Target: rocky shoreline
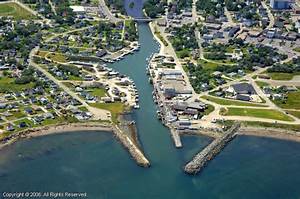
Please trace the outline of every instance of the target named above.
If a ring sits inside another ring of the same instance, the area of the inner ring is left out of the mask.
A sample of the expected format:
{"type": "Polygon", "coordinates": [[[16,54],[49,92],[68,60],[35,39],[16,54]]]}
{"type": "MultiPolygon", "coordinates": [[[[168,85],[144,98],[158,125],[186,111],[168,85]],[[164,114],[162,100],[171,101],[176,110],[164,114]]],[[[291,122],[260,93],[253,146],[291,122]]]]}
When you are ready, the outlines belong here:
{"type": "Polygon", "coordinates": [[[114,137],[127,149],[131,156],[136,162],[140,166],[145,167],[149,167],[150,163],[139,148],[134,143],[129,137],[122,132],[120,128],[116,126],[112,126],[111,124],[99,123],[75,123],[71,124],[63,123],[62,124],[40,127],[29,129],[24,130],[6,137],[0,140],[0,150],[5,147],[19,140],[42,136],[50,135],[53,134],[68,133],[82,131],[100,131],[109,132],[113,133],[114,137]]]}

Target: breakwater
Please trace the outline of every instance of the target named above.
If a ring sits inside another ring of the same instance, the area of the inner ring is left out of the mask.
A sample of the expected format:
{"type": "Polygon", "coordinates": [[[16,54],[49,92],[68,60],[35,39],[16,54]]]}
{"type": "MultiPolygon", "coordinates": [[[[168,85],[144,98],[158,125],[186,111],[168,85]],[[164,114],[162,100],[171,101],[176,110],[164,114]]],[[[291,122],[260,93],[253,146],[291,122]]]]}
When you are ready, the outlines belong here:
{"type": "Polygon", "coordinates": [[[118,140],[119,140],[128,151],[132,157],[137,163],[140,166],[144,167],[148,167],[150,166],[150,162],[149,161],[144,155],[137,145],[126,135],[124,134],[118,126],[114,126],[114,131],[113,131],[118,140]]]}
{"type": "Polygon", "coordinates": [[[138,146],[117,126],[112,126],[111,124],[99,123],[75,123],[71,124],[65,123],[60,124],[52,125],[27,129],[10,135],[0,139],[0,149],[21,139],[35,137],[48,135],[53,134],[69,132],[88,131],[99,131],[112,132],[116,138],[128,151],[131,156],[136,162],[140,166],[145,167],[149,167],[150,163],[144,155],[138,146]]]}
{"type": "Polygon", "coordinates": [[[224,133],[224,135],[219,138],[217,138],[212,142],[205,148],[200,152],[189,162],[185,165],[184,170],[186,173],[191,174],[196,174],[201,171],[201,169],[205,167],[205,165],[217,155],[236,135],[237,130],[239,129],[240,125],[239,123],[235,123],[229,130],[224,133]]]}

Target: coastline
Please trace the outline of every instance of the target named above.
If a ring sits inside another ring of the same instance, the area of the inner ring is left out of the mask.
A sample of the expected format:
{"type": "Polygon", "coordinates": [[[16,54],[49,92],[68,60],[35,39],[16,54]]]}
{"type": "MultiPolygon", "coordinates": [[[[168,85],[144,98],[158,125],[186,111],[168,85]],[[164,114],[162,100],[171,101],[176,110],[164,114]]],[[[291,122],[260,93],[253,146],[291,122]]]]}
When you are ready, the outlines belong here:
{"type": "Polygon", "coordinates": [[[113,131],[112,126],[110,125],[91,123],[76,123],[72,124],[62,123],[60,124],[52,125],[28,129],[15,133],[0,140],[0,150],[4,147],[14,143],[21,139],[25,139],[35,137],[45,136],[53,134],[57,134],[73,132],[84,131],[84,130],[91,131],[102,131],[109,132],[113,131]]]}
{"type": "MultiPolygon", "coordinates": [[[[236,134],[239,135],[253,136],[271,138],[284,140],[291,141],[300,142],[300,132],[293,131],[284,129],[275,128],[255,127],[242,126],[236,134]]],[[[149,25],[150,29],[154,38],[160,45],[160,49],[159,54],[165,54],[164,51],[165,51],[165,47],[163,43],[157,36],[155,33],[154,28],[154,21],[153,21],[149,23],[149,25]]],[[[209,137],[214,139],[219,137],[221,135],[215,134],[211,135],[210,133],[204,130],[200,131],[202,132],[196,133],[196,135],[201,135],[209,137]]],[[[190,134],[192,133],[181,132],[180,134],[182,135],[186,134],[190,134]]]]}
{"type": "Polygon", "coordinates": [[[154,21],[151,21],[149,24],[150,29],[153,36],[155,40],[159,43],[160,47],[159,55],[160,54],[164,54],[165,48],[164,44],[163,43],[157,36],[155,33],[154,26],[154,21]]]}
{"type": "Polygon", "coordinates": [[[242,126],[237,133],[237,135],[241,135],[252,136],[261,137],[278,139],[283,140],[298,142],[300,142],[300,132],[293,131],[284,129],[272,128],[254,127],[248,127],[242,126]]]}
{"type": "Polygon", "coordinates": [[[89,122],[91,123],[74,123],[70,124],[64,123],[53,125],[28,129],[19,132],[11,135],[0,140],[0,150],[7,146],[12,144],[22,139],[29,139],[35,137],[48,136],[46,135],[56,134],[69,133],[83,131],[100,131],[110,133],[112,133],[114,136],[123,146],[129,153],[131,157],[135,160],[138,165],[142,167],[149,167],[150,163],[139,148],[134,143],[127,135],[125,135],[119,127],[109,124],[99,123],[95,123],[89,122]]]}

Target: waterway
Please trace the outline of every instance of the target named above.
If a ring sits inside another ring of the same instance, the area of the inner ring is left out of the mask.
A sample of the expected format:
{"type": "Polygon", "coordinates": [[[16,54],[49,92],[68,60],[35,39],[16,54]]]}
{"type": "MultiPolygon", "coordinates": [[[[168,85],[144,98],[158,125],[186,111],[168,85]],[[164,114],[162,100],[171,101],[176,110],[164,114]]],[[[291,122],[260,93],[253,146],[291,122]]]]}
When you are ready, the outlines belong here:
{"type": "Polygon", "coordinates": [[[156,109],[151,97],[152,87],[148,82],[145,69],[147,64],[146,60],[153,52],[157,52],[159,47],[154,40],[149,28],[145,23],[138,26],[140,36],[139,40],[141,47],[140,51],[110,66],[131,77],[136,83],[140,96],[140,103],[141,109],[134,111],[133,116],[137,123],[140,141],[147,157],[151,162],[151,168],[142,168],[137,166],[123,147],[114,139],[110,133],[98,132],[81,132],[77,133],[52,135],[30,139],[20,141],[0,151],[0,193],[13,191],[66,192],[87,192],[88,198],[97,199],[117,199],[121,198],[140,199],[154,199],[158,198],[169,199],[222,198],[298,198],[300,194],[299,186],[300,182],[300,143],[247,136],[238,137],[197,176],[189,176],[183,173],[182,167],[199,150],[207,145],[211,140],[205,137],[183,136],[184,149],[176,149],[173,144],[168,130],[156,118],[156,109]]]}

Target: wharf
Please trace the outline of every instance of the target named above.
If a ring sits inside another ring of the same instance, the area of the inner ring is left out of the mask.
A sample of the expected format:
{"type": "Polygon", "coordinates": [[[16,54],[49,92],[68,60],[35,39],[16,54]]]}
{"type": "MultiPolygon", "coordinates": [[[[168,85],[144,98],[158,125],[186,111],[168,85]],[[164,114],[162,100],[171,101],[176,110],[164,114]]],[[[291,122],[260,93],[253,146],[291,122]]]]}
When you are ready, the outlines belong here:
{"type": "Polygon", "coordinates": [[[172,137],[173,140],[176,148],[182,148],[182,145],[180,136],[178,131],[172,128],[170,130],[172,137]]]}
{"type": "Polygon", "coordinates": [[[196,174],[201,171],[202,167],[203,169],[207,163],[214,158],[217,154],[221,152],[221,151],[236,135],[237,130],[239,129],[240,125],[239,123],[235,123],[234,125],[219,138],[216,139],[212,142],[205,148],[201,151],[188,163],[186,165],[184,168],[184,171],[189,174],[196,174]]]}

